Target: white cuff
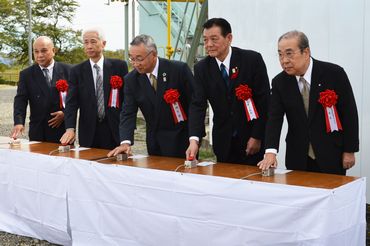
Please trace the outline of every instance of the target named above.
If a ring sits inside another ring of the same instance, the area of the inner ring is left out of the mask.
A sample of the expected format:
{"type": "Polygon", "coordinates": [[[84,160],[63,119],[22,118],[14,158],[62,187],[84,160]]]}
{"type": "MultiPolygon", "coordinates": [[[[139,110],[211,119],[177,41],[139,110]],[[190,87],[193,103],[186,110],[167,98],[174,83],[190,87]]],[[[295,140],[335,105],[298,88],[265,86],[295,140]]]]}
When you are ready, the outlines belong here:
{"type": "Polygon", "coordinates": [[[191,136],[189,139],[189,141],[192,140],[196,140],[199,144],[199,137],[195,136],[191,136]]]}
{"type": "Polygon", "coordinates": [[[267,150],[266,148],[265,153],[272,153],[276,155],[277,155],[277,149],[271,148],[268,149],[267,150]]]}
{"type": "Polygon", "coordinates": [[[127,144],[131,145],[131,141],[129,140],[124,140],[123,142],[122,140],[120,144],[122,145],[123,144],[127,144]]]}

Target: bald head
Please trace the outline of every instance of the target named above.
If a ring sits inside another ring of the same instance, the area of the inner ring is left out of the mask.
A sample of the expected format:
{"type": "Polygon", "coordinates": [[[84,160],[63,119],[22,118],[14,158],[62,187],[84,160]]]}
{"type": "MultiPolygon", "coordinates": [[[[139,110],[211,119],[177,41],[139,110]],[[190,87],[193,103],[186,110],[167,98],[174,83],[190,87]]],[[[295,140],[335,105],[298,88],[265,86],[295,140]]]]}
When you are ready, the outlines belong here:
{"type": "Polygon", "coordinates": [[[55,52],[53,41],[48,37],[46,36],[41,36],[37,38],[36,39],[33,44],[33,50],[34,58],[36,63],[43,67],[47,67],[52,63],[55,52]]]}

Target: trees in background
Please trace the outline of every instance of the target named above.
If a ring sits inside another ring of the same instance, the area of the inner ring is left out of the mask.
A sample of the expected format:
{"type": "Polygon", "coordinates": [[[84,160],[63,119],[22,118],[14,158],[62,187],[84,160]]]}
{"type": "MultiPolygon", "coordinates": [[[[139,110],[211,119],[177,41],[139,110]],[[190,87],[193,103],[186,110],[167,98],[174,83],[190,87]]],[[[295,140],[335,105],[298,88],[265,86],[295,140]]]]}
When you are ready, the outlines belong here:
{"type": "MultiPolygon", "coordinates": [[[[55,59],[70,63],[76,63],[80,61],[83,55],[81,39],[81,31],[76,31],[70,28],[76,9],[79,6],[76,0],[32,0],[32,39],[42,35],[49,36],[53,41],[57,50],[55,59]]],[[[20,65],[26,65],[28,61],[28,0],[0,0],[0,52],[7,53],[9,57],[14,59],[20,65]]]]}

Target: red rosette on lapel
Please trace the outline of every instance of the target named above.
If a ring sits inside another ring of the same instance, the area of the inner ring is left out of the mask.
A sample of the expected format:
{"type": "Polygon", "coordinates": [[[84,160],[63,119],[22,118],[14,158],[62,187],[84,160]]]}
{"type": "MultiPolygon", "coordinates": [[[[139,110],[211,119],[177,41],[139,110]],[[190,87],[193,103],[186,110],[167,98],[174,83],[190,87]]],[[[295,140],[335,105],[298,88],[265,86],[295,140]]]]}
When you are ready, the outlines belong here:
{"type": "Polygon", "coordinates": [[[108,104],[109,107],[114,107],[119,108],[120,101],[119,98],[119,89],[122,88],[123,82],[122,78],[121,77],[117,75],[112,75],[110,81],[111,89],[108,104]]]}
{"type": "Polygon", "coordinates": [[[170,89],[166,90],[163,97],[166,103],[170,104],[171,109],[173,116],[174,121],[175,123],[176,124],[182,121],[186,121],[187,119],[186,115],[181,104],[179,100],[180,95],[177,89],[170,89]]]}
{"type": "Polygon", "coordinates": [[[330,132],[342,130],[342,126],[339,118],[337,110],[335,105],[336,105],[338,99],[338,95],[336,94],[334,90],[330,90],[328,89],[320,93],[320,96],[318,102],[322,104],[325,113],[326,129],[327,132],[330,132]]]}
{"type": "Polygon", "coordinates": [[[61,79],[56,82],[56,88],[59,92],[60,104],[59,104],[61,109],[65,108],[65,102],[68,89],[68,84],[66,80],[61,79]]]}
{"type": "Polygon", "coordinates": [[[239,72],[238,67],[234,67],[233,69],[232,67],[230,79],[234,80],[235,79],[238,77],[239,72]]]}
{"type": "Polygon", "coordinates": [[[252,90],[249,86],[245,84],[240,84],[235,90],[237,99],[243,101],[243,103],[248,121],[251,121],[259,118],[259,116],[252,97],[252,90]]]}

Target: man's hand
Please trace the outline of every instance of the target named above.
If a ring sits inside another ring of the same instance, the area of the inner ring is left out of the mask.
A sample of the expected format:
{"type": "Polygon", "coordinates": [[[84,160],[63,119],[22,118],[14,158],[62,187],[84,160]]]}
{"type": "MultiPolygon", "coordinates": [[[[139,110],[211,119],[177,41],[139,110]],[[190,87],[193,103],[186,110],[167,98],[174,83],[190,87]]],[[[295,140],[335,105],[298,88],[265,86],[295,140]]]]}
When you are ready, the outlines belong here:
{"type": "Polygon", "coordinates": [[[15,124],[12,130],[11,135],[10,137],[14,139],[16,139],[20,136],[18,135],[23,135],[24,131],[24,125],[20,124],[17,124],[16,126],[15,124]]]}
{"type": "Polygon", "coordinates": [[[345,169],[349,169],[355,165],[355,155],[354,153],[344,152],[343,152],[342,156],[342,160],[343,168],[345,169]]]}
{"type": "Polygon", "coordinates": [[[106,155],[109,157],[116,156],[121,153],[125,153],[129,155],[132,155],[131,149],[131,145],[127,143],[124,143],[122,144],[111,151],[106,155]]]}
{"type": "Polygon", "coordinates": [[[277,167],[277,161],[276,154],[272,153],[266,153],[263,160],[258,163],[257,166],[259,166],[260,169],[265,170],[266,170],[271,167],[277,167]]]}
{"type": "Polygon", "coordinates": [[[194,140],[195,139],[190,139],[189,142],[189,146],[187,150],[186,151],[186,159],[188,160],[192,159],[195,160],[199,149],[199,145],[198,141],[194,140]]]}
{"type": "Polygon", "coordinates": [[[72,144],[75,140],[75,133],[74,129],[67,129],[66,131],[61,138],[60,141],[62,145],[72,144]]]}
{"type": "Polygon", "coordinates": [[[250,137],[247,143],[246,152],[247,155],[253,155],[259,152],[261,147],[261,140],[256,139],[251,137],[251,139],[250,137]]]}
{"type": "Polygon", "coordinates": [[[54,112],[49,115],[53,116],[53,118],[52,118],[48,121],[48,125],[53,128],[56,128],[60,126],[64,119],[64,112],[62,111],[56,111],[58,112],[54,112]]]}

